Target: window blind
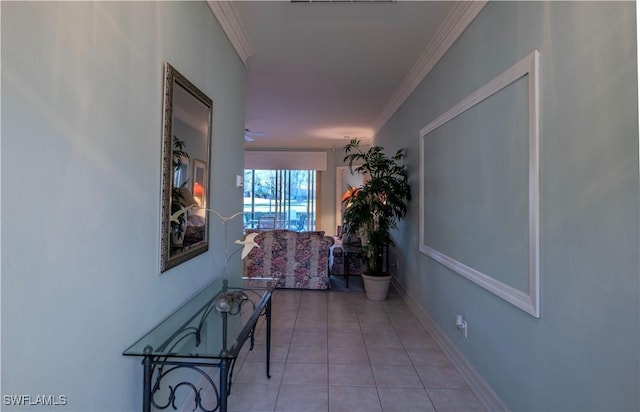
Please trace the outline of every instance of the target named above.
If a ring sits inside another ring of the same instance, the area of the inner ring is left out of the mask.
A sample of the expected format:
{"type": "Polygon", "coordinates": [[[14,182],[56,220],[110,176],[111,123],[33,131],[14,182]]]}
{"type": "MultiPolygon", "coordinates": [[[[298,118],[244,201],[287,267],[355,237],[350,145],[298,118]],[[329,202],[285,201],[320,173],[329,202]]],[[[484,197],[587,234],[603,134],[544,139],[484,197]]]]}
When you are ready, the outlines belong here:
{"type": "Polygon", "coordinates": [[[314,170],[323,171],[327,170],[327,152],[305,152],[283,151],[245,151],[245,162],[244,169],[265,170],[314,170]]]}

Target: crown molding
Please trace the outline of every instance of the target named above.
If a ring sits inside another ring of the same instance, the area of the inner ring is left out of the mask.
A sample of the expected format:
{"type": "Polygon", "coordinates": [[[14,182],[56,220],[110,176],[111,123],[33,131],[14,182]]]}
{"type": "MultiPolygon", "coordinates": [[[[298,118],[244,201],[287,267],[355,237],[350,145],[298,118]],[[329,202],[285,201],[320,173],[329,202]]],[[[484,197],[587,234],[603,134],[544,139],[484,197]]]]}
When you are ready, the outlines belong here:
{"type": "Polygon", "coordinates": [[[255,54],[254,49],[243,25],[236,9],[231,1],[225,1],[207,0],[207,3],[239,56],[246,66],[248,58],[255,54]]]}
{"type": "Polygon", "coordinates": [[[438,29],[436,33],[418,58],[416,62],[394,93],[391,99],[381,112],[374,126],[375,133],[378,133],[406,100],[453,44],[475,18],[487,3],[487,1],[469,1],[467,2],[457,2],[438,29]]]}

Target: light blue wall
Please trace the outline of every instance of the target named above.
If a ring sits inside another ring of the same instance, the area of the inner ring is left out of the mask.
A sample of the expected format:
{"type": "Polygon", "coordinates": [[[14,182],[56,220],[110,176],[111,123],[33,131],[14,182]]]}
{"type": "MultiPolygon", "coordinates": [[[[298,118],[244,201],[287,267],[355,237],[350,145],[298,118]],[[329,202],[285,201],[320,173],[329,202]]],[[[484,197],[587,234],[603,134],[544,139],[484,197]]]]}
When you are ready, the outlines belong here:
{"type": "MultiPolygon", "coordinates": [[[[245,68],[205,2],[77,2],[1,3],[2,97],[2,394],[67,395],[68,405],[57,410],[139,410],[141,406],[142,367],[139,359],[122,357],[122,351],[211,279],[219,275],[224,259],[223,226],[213,218],[210,251],[159,276],[159,255],[163,72],[164,61],[168,61],[214,100],[211,182],[211,206],[227,216],[241,208],[243,192],[235,186],[235,175],[242,175],[245,68]]],[[[229,234],[241,234],[241,221],[230,223],[229,234]]],[[[240,270],[239,259],[232,270],[240,270]]]]}
{"type": "Polygon", "coordinates": [[[639,212],[638,123],[635,4],[631,2],[532,2],[490,2],[375,139],[390,151],[407,146],[412,186],[417,197],[396,238],[403,268],[399,277],[410,294],[422,305],[512,410],[599,410],[640,410],[638,387],[640,383],[639,212]],[[541,118],[540,122],[541,258],[541,319],[534,318],[418,252],[418,206],[419,130],[459,101],[536,49],[540,50],[541,118]],[[466,340],[454,327],[456,313],[463,313],[469,323],[469,336],[466,340]]]}

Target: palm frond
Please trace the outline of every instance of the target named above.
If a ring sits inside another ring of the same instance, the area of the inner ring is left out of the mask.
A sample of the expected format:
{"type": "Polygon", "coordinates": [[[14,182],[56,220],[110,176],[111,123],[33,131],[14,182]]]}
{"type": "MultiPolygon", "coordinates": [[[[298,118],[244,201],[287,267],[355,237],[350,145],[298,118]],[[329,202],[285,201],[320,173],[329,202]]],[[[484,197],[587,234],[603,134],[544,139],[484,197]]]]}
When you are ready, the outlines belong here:
{"type": "MultiPolygon", "coordinates": [[[[370,176],[369,180],[358,189],[356,194],[342,201],[349,202],[344,214],[345,225],[350,233],[357,235],[364,234],[368,240],[367,250],[370,258],[375,257],[375,250],[393,243],[390,233],[392,229],[396,229],[398,220],[404,218],[407,213],[407,204],[411,199],[411,191],[408,182],[408,172],[403,160],[405,156],[405,149],[399,149],[392,157],[388,157],[381,146],[372,146],[366,152],[361,148],[359,140],[353,139],[344,148],[345,156],[343,161],[347,163],[351,172],[366,173],[370,176]]],[[[375,272],[381,271],[374,259],[370,259],[370,268],[375,272]]]]}

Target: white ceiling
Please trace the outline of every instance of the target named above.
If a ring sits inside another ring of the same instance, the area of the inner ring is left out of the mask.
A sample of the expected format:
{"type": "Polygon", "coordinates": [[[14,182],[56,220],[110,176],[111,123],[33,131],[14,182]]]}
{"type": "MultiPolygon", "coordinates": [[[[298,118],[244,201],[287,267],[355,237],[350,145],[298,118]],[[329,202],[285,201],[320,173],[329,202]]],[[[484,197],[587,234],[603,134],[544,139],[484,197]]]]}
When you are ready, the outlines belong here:
{"type": "Polygon", "coordinates": [[[346,144],[345,136],[369,140],[388,118],[388,105],[456,3],[451,2],[403,1],[385,3],[355,2],[337,2],[291,3],[287,1],[242,1],[232,3],[233,11],[246,36],[247,48],[253,55],[247,59],[248,75],[246,102],[245,127],[254,132],[264,132],[264,136],[254,136],[254,141],[245,143],[247,149],[266,148],[338,148],[346,144]]]}

